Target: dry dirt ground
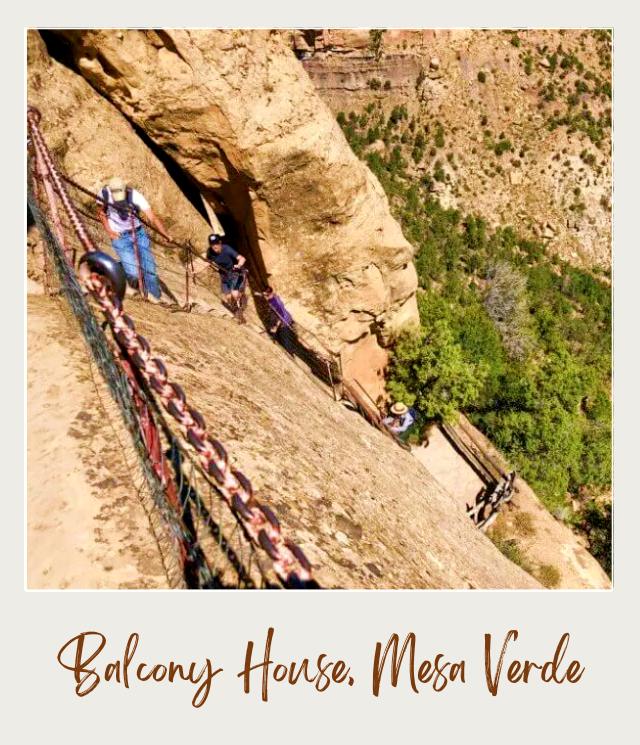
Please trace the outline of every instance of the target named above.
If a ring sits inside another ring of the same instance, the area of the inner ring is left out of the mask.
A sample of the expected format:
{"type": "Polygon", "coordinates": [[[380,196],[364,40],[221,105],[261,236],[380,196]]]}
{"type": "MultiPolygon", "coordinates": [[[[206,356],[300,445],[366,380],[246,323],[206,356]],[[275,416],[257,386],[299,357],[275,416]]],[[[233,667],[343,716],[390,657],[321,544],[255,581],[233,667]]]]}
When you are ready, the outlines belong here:
{"type": "Polygon", "coordinates": [[[430,433],[428,446],[412,447],[412,453],[447,491],[459,499],[461,508],[465,509],[467,504],[474,504],[476,496],[483,487],[483,483],[473,469],[461,458],[438,428],[433,428],[430,433]]]}

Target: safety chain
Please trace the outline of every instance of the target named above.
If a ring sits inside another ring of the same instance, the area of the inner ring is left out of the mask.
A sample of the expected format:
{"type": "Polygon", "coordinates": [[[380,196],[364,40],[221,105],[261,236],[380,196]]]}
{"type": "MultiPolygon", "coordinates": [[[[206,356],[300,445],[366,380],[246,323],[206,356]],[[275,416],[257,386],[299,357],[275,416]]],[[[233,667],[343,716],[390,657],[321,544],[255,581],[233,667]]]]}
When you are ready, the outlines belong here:
{"type": "MultiPolygon", "coordinates": [[[[195,284],[195,273],[193,269],[193,259],[197,258],[204,262],[216,272],[223,276],[232,272],[219,267],[205,255],[198,252],[190,242],[184,243],[174,240],[167,241],[164,237],[160,240],[157,236],[153,241],[159,245],[178,248],[185,251],[191,266],[187,270],[186,275],[187,295],[188,293],[189,271],[191,272],[192,280],[195,284]]],[[[59,174],[61,180],[97,202],[107,208],[110,204],[100,196],[91,191],[81,184],[64,173],[59,174]]],[[[314,344],[322,349],[324,354],[334,357],[335,353],[330,351],[314,332],[296,322],[297,328],[302,331],[304,335],[312,340],[314,344]]],[[[161,235],[155,226],[146,221],[139,213],[136,218],[146,227],[157,235],[161,235]]],[[[244,280],[245,286],[250,272],[246,266],[238,270],[244,274],[244,280]]],[[[86,213],[80,209],[79,212],[92,221],[99,223],[99,219],[86,213]]],[[[259,278],[255,277],[257,284],[261,284],[259,278]]]]}
{"type": "Polygon", "coordinates": [[[97,251],[80,218],[76,211],[59,174],[38,125],[41,119],[41,114],[36,108],[29,106],[27,114],[27,120],[33,143],[45,166],[73,227],[79,239],[87,251],[97,251]]]}
{"type": "Polygon", "coordinates": [[[166,368],[161,359],[153,356],[148,341],[136,332],[133,320],[123,311],[122,300],[112,291],[110,282],[97,272],[102,254],[91,254],[80,260],[91,270],[81,277],[84,286],[91,291],[106,317],[116,339],[154,392],[158,395],[163,407],[177,422],[182,433],[195,452],[202,467],[215,481],[220,492],[241,522],[251,540],[267,552],[272,560],[277,576],[289,587],[317,586],[311,577],[311,566],[301,549],[289,539],[284,537],[277,517],[267,505],[256,502],[250,481],[239,471],[231,467],[228,455],[222,444],[208,434],[204,419],[198,411],[187,404],[186,396],[182,388],[169,380],[166,368]]]}
{"type": "Polygon", "coordinates": [[[69,197],[38,126],[41,116],[35,108],[29,106],[27,118],[33,143],[48,170],[55,188],[79,239],[87,252],[81,259],[80,281],[93,295],[107,319],[115,338],[133,364],[160,399],[164,408],[177,422],[182,433],[197,455],[198,460],[206,473],[214,479],[220,492],[253,543],[264,550],[272,560],[275,572],[285,586],[293,588],[315,588],[319,586],[312,576],[312,568],[304,553],[293,541],[283,536],[279,521],[271,508],[255,499],[250,481],[244,474],[230,466],[228,454],[222,444],[208,434],[204,419],[198,411],[187,404],[185,393],[178,384],[169,381],[166,368],[161,359],[152,356],[150,346],[146,339],[136,332],[133,320],[124,312],[122,303],[125,287],[124,271],[119,263],[96,249],[69,197]]]}

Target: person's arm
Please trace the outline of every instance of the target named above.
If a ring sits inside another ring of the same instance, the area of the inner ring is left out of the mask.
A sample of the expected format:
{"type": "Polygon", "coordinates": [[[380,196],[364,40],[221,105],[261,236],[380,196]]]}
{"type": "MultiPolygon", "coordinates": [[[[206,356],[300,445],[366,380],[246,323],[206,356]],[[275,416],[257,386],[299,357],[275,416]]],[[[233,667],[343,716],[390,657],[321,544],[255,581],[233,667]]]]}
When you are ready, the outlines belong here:
{"type": "Polygon", "coordinates": [[[241,268],[245,265],[246,261],[245,257],[240,254],[237,254],[237,256],[236,263],[232,269],[237,270],[241,268]]]}
{"type": "Polygon", "coordinates": [[[172,242],[172,238],[169,234],[161,220],[153,211],[150,207],[148,210],[144,210],[143,212],[148,222],[152,224],[160,233],[167,241],[172,242]]]}
{"type": "Polygon", "coordinates": [[[107,215],[103,205],[99,202],[98,209],[98,216],[105,229],[109,236],[112,240],[116,240],[120,235],[110,227],[107,215]]]}
{"type": "Polygon", "coordinates": [[[413,417],[408,413],[403,416],[403,417],[400,421],[398,426],[395,431],[399,434],[403,433],[410,428],[414,421],[413,417]]]}

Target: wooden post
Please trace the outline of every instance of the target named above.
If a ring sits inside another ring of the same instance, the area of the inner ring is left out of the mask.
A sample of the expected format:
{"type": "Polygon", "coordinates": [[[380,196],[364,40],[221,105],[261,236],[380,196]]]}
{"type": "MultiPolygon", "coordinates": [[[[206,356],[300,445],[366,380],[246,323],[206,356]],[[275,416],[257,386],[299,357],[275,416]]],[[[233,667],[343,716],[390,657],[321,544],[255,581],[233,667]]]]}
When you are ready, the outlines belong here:
{"type": "Polygon", "coordinates": [[[331,369],[331,360],[327,358],[326,362],[328,375],[333,395],[335,401],[338,401],[335,384],[334,383],[332,374],[331,369]]]}
{"type": "Polygon", "coordinates": [[[185,265],[185,308],[189,313],[190,307],[189,278],[189,260],[187,257],[187,261],[185,265]]]}

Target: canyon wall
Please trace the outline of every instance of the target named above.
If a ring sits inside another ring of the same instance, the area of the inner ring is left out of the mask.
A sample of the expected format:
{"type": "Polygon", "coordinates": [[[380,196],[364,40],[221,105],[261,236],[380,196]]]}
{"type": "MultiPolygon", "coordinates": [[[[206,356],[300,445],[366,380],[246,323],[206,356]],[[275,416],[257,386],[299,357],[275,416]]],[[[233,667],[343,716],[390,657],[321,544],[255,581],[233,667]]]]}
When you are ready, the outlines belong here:
{"type": "Polygon", "coordinates": [[[254,274],[273,284],[286,301],[294,316],[342,355],[345,373],[360,378],[374,394],[381,394],[386,345],[397,329],[417,321],[415,270],[412,263],[412,250],[391,214],[387,199],[375,176],[353,155],[330,110],[321,99],[280,32],[258,31],[65,31],[79,73],[181,167],[209,202],[232,217],[240,249],[248,253],[254,274]]]}
{"type": "MultiPolygon", "coordinates": [[[[291,30],[287,40],[333,113],[360,114],[374,103],[388,116],[394,106],[405,106],[414,122],[413,137],[419,133],[427,139],[423,157],[415,163],[410,156],[412,143],[404,153],[414,178],[431,177],[438,169],[443,176],[432,184],[442,204],[482,215],[490,225],[509,224],[547,244],[550,250],[576,265],[609,269],[611,262],[611,43],[604,32],[596,30],[521,30],[517,32],[494,30],[386,30],[374,41],[367,30],[291,30]],[[496,155],[495,146],[502,141],[511,146],[496,155]],[[439,128],[443,136],[440,144],[434,136],[439,128]]],[[[383,155],[401,142],[372,142],[371,150],[383,155]]]]}

